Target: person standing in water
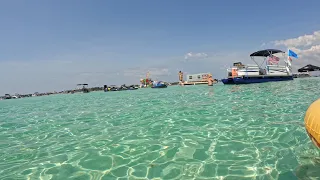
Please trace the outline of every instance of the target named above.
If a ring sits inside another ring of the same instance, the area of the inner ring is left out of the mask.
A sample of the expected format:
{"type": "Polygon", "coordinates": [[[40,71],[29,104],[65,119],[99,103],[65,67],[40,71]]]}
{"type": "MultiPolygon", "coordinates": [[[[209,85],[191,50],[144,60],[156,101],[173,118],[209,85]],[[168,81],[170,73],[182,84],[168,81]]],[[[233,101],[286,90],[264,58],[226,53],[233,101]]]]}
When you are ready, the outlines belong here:
{"type": "Polygon", "coordinates": [[[184,85],[183,80],[183,72],[181,71],[179,71],[179,85],[183,86],[184,85]]]}
{"type": "Polygon", "coordinates": [[[207,79],[208,83],[208,86],[213,86],[213,81],[214,81],[211,74],[209,74],[207,79]]]}
{"type": "Polygon", "coordinates": [[[144,79],[140,79],[140,88],[145,87],[145,83],[144,79]]]}

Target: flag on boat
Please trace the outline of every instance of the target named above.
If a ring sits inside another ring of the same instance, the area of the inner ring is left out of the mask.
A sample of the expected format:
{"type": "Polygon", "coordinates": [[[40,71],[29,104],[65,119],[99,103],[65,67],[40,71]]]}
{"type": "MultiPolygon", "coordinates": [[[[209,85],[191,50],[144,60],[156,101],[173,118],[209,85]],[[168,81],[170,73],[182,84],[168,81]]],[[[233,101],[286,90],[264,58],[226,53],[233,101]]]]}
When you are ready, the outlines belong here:
{"type": "Polygon", "coordinates": [[[280,58],[276,56],[272,55],[270,55],[268,60],[269,64],[278,64],[280,60],[280,58]]]}
{"type": "Polygon", "coordinates": [[[298,55],[294,52],[292,50],[288,49],[288,60],[292,61],[292,58],[290,57],[298,58],[298,55]]]}

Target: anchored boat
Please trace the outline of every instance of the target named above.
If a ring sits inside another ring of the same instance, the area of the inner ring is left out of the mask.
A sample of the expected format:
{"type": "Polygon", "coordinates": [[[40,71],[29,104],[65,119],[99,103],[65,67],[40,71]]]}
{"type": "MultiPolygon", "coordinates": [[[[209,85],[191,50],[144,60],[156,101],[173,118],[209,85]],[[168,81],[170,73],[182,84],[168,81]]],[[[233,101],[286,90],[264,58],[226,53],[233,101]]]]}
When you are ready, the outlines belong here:
{"type": "Polygon", "coordinates": [[[124,84],[125,85],[120,85],[122,86],[118,87],[114,85],[109,86],[109,87],[106,85],[104,85],[104,90],[105,92],[112,91],[116,91],[131,90],[136,90],[139,88],[133,85],[127,86],[124,84]]]}
{"type": "Polygon", "coordinates": [[[77,88],[79,92],[80,91],[83,93],[89,93],[90,92],[88,88],[88,84],[77,84],[77,88]],[[82,86],[82,88],[79,87],[82,86]]]}
{"type": "Polygon", "coordinates": [[[228,77],[221,80],[224,84],[241,84],[260,83],[274,81],[282,81],[293,80],[293,77],[290,60],[289,55],[288,58],[289,60],[286,60],[285,56],[285,52],[275,49],[265,49],[267,50],[262,50],[255,52],[250,55],[251,59],[255,62],[255,65],[244,65],[240,62],[234,63],[232,68],[227,69],[228,73],[228,77]],[[285,65],[279,65],[280,58],[274,55],[279,53],[282,54],[285,65]],[[264,58],[263,62],[259,65],[255,59],[255,57],[260,57],[264,58]],[[263,67],[263,63],[265,66],[263,67]]]}
{"type": "Polygon", "coordinates": [[[150,88],[167,88],[167,84],[162,81],[157,81],[159,82],[155,81],[154,80],[152,87],[150,88]]]}

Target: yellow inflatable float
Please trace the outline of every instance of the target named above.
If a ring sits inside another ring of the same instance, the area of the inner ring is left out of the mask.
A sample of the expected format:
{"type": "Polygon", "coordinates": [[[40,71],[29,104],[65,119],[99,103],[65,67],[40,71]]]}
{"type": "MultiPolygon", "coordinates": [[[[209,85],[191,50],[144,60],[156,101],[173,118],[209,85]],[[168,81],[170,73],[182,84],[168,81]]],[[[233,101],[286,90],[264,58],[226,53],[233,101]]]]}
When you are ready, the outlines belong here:
{"type": "Polygon", "coordinates": [[[305,115],[304,122],[305,120],[305,127],[308,134],[313,143],[319,148],[320,148],[320,99],[318,99],[310,105],[305,115]]]}

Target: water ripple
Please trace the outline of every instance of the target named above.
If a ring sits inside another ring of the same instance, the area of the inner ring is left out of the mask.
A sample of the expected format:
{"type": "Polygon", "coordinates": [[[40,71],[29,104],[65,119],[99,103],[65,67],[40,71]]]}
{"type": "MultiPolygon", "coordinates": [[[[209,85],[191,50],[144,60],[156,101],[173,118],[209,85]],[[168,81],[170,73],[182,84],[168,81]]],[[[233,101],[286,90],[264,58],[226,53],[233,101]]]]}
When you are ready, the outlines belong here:
{"type": "Polygon", "coordinates": [[[4,101],[0,101],[0,179],[148,179],[237,179],[290,179],[319,177],[320,158],[319,153],[310,142],[305,132],[303,121],[304,114],[310,103],[320,97],[319,87],[320,79],[308,78],[287,82],[256,84],[233,86],[215,85],[214,87],[200,86],[172,87],[165,89],[141,89],[136,91],[118,92],[97,92],[85,94],[61,95],[4,101]]]}

